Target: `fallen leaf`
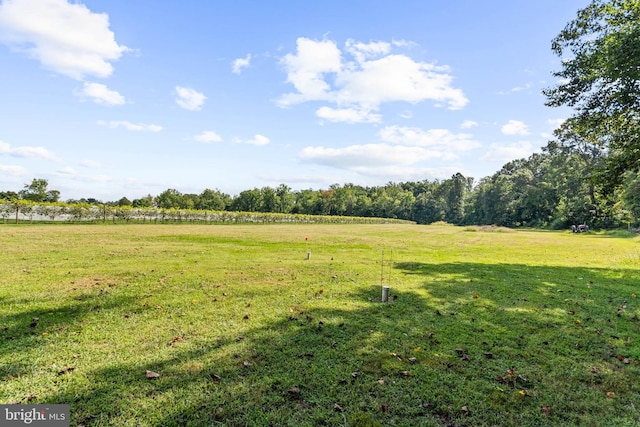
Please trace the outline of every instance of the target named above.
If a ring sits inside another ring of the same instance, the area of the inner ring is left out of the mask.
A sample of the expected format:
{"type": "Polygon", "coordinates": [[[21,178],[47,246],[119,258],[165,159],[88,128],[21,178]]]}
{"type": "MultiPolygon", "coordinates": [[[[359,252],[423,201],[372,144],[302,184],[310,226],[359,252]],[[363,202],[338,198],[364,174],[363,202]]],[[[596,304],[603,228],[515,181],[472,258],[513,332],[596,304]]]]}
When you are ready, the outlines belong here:
{"type": "Polygon", "coordinates": [[[381,385],[384,385],[385,381],[385,380],[381,378],[382,379],[380,379],[376,382],[381,385]]]}
{"type": "Polygon", "coordinates": [[[479,298],[479,296],[476,292],[475,294],[474,292],[473,297],[475,299],[479,298]]]}
{"type": "Polygon", "coordinates": [[[174,343],[183,341],[185,339],[181,336],[176,336],[170,341],[169,345],[171,345],[171,347],[174,343]]]}
{"type": "Polygon", "coordinates": [[[418,360],[417,359],[416,357],[412,357],[408,359],[408,362],[413,363],[414,363],[418,360]]]}
{"type": "Polygon", "coordinates": [[[606,396],[609,398],[613,398],[615,397],[615,393],[610,391],[606,393],[606,396]]]}
{"type": "Polygon", "coordinates": [[[21,400],[24,401],[30,402],[32,401],[36,399],[37,399],[37,395],[30,393],[30,394],[26,396],[21,400]]]}
{"type": "Polygon", "coordinates": [[[551,407],[549,406],[545,406],[541,407],[541,413],[545,415],[550,415],[551,413],[551,407]]]}
{"type": "Polygon", "coordinates": [[[56,374],[61,375],[63,375],[73,371],[74,369],[75,371],[75,367],[71,366],[67,366],[63,369],[61,370],[56,374]]]}
{"type": "Polygon", "coordinates": [[[381,410],[381,412],[386,413],[388,409],[388,405],[384,404],[382,404],[380,408],[381,410]]]}
{"type": "Polygon", "coordinates": [[[303,353],[297,354],[297,357],[300,358],[312,358],[316,355],[312,352],[307,352],[309,353],[303,353]]]}
{"type": "Polygon", "coordinates": [[[469,413],[469,410],[467,406],[466,405],[462,407],[461,410],[463,412],[467,414],[469,413]]]}
{"type": "Polygon", "coordinates": [[[408,376],[410,375],[409,371],[405,371],[407,370],[403,371],[400,371],[400,374],[403,376],[408,376]]]}
{"type": "Polygon", "coordinates": [[[288,394],[292,396],[299,396],[300,394],[300,389],[297,387],[293,387],[288,390],[288,394]]]}
{"type": "Polygon", "coordinates": [[[252,365],[252,363],[246,360],[244,361],[243,362],[243,366],[246,367],[251,367],[252,365]]]}
{"type": "Polygon", "coordinates": [[[145,374],[147,379],[156,379],[160,377],[160,374],[149,370],[146,370],[145,374]]]}

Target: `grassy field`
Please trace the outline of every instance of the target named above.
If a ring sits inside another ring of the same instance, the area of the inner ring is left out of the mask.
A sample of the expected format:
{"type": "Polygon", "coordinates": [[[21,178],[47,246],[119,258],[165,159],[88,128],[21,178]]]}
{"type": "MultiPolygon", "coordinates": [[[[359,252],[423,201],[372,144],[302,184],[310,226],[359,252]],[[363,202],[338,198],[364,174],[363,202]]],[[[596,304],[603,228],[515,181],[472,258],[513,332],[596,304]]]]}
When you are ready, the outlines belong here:
{"type": "Polygon", "coordinates": [[[69,403],[73,426],[388,426],[640,426],[640,264],[640,239],[621,236],[431,225],[262,225],[258,226],[114,225],[5,225],[0,228],[1,261],[0,268],[0,403],[69,403]],[[389,304],[380,302],[382,283],[391,287],[389,304]]]}

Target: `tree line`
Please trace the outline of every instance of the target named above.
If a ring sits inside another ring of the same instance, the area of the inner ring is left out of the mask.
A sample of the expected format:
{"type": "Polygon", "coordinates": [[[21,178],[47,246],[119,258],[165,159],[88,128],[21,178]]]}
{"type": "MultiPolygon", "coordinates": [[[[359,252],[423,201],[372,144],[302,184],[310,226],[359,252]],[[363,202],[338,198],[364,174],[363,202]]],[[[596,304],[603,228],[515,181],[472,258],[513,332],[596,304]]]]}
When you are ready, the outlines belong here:
{"type": "MultiPolygon", "coordinates": [[[[282,215],[331,216],[369,218],[384,218],[413,221],[422,224],[444,221],[455,225],[494,225],[510,227],[532,227],[562,229],[584,223],[596,228],[635,227],[640,226],[640,175],[633,171],[626,171],[615,191],[608,192],[594,180],[595,163],[602,161],[600,154],[591,154],[567,147],[556,141],[550,141],[542,152],[506,164],[497,172],[478,181],[458,173],[445,180],[390,183],[385,185],[367,187],[351,184],[335,184],[326,189],[293,190],[286,185],[248,189],[232,196],[216,189],[206,189],[199,194],[183,193],[175,189],[168,189],[157,195],[130,200],[124,197],[116,201],[104,202],[94,199],[66,200],[71,218],[89,218],[89,213],[82,214],[82,209],[89,211],[91,206],[103,206],[105,215],[109,207],[110,218],[118,211],[123,218],[137,212],[137,217],[184,219],[195,214],[187,212],[239,212],[259,214],[273,213],[282,215]],[[119,211],[114,208],[130,208],[119,211]]],[[[35,179],[20,192],[0,192],[0,199],[5,199],[5,206],[13,200],[13,208],[5,208],[5,218],[20,208],[26,213],[29,205],[58,202],[59,192],[47,190],[47,180],[35,179]]],[[[101,218],[100,209],[93,209],[96,220],[101,218]]]]}

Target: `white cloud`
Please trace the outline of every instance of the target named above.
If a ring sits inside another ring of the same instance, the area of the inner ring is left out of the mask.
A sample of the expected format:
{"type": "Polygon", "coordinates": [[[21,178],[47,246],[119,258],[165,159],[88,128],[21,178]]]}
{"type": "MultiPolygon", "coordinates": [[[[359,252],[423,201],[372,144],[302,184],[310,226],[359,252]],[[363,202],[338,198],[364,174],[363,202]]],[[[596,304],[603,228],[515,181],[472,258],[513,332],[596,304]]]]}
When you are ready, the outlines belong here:
{"type": "Polygon", "coordinates": [[[84,4],[70,3],[65,0],[6,0],[0,4],[0,41],[18,51],[24,52],[41,63],[45,67],[61,74],[80,80],[86,76],[109,77],[113,71],[112,61],[117,60],[130,49],[115,42],[114,34],[109,28],[109,18],[107,14],[91,12],[84,4]]]}
{"type": "Polygon", "coordinates": [[[308,146],[299,153],[299,158],[306,162],[347,170],[366,176],[407,179],[449,176],[459,170],[461,166],[450,164],[460,157],[460,153],[472,150],[482,146],[468,134],[456,134],[444,129],[435,129],[425,130],[418,128],[394,126],[387,126],[379,131],[378,137],[383,142],[334,148],[321,146],[308,146]],[[423,162],[436,162],[437,166],[425,166],[423,162]]]}
{"type": "Polygon", "coordinates": [[[472,139],[471,135],[463,133],[459,134],[455,134],[446,129],[435,129],[425,130],[418,128],[394,126],[389,126],[380,130],[379,136],[382,141],[409,146],[431,147],[454,152],[471,150],[480,146],[478,142],[472,139]]]}
{"type": "Polygon", "coordinates": [[[55,154],[43,147],[22,146],[13,148],[9,143],[0,142],[0,155],[5,154],[13,157],[28,158],[40,159],[52,161],[56,162],[60,160],[55,154]]]}
{"type": "Polygon", "coordinates": [[[478,123],[475,121],[469,120],[465,120],[460,126],[460,128],[465,129],[470,129],[470,128],[478,126],[478,123]]]}
{"type": "Polygon", "coordinates": [[[251,54],[246,54],[248,55],[244,58],[238,58],[233,61],[232,65],[232,69],[233,73],[238,74],[240,74],[243,68],[249,67],[250,65],[251,58],[251,54]]]}
{"type": "Polygon", "coordinates": [[[362,145],[356,145],[340,148],[306,147],[298,154],[303,161],[351,170],[357,170],[362,167],[366,168],[384,166],[410,165],[423,160],[434,159],[442,159],[451,160],[452,157],[442,152],[421,147],[383,144],[366,144],[362,145]]]}
{"type": "Polygon", "coordinates": [[[57,172],[56,170],[56,175],[60,176],[71,177],[69,176],[74,176],[76,175],[76,171],[73,168],[69,167],[65,167],[61,169],[60,168],[57,172]]]}
{"type": "Polygon", "coordinates": [[[266,145],[270,143],[270,142],[269,138],[263,135],[257,134],[251,139],[246,141],[246,144],[261,146],[262,145],[266,145]]]}
{"type": "Polygon", "coordinates": [[[177,95],[176,103],[182,108],[193,111],[201,110],[202,107],[207,97],[203,94],[193,89],[180,86],[176,86],[175,90],[177,95]]]}
{"type": "Polygon", "coordinates": [[[297,38],[297,54],[286,54],[281,61],[287,73],[287,82],[292,83],[298,92],[283,95],[279,101],[279,105],[283,107],[312,100],[328,100],[332,98],[330,85],[325,80],[324,75],[328,73],[337,73],[341,71],[342,64],[340,51],[333,41],[316,41],[305,38],[297,38]]]}
{"type": "Polygon", "coordinates": [[[83,168],[96,169],[101,168],[101,163],[93,160],[87,159],[80,161],[80,166],[85,167],[83,168]]]}
{"type": "MultiPolygon", "coordinates": [[[[285,107],[309,101],[322,101],[337,105],[337,110],[376,111],[382,103],[398,101],[413,103],[431,100],[439,104],[446,104],[450,110],[464,108],[468,101],[461,90],[452,86],[453,79],[448,68],[428,63],[418,62],[405,55],[391,53],[393,48],[397,43],[378,42],[364,43],[348,40],[346,44],[344,54],[333,41],[327,40],[318,41],[305,38],[298,38],[296,54],[290,53],[284,56],[281,62],[287,74],[287,81],[295,86],[296,92],[284,94],[278,100],[278,106],[285,107]],[[344,61],[343,56],[351,57],[353,61],[344,61]]],[[[345,115],[345,120],[354,123],[352,115],[345,115]]]]}
{"type": "Polygon", "coordinates": [[[20,166],[12,165],[0,165],[0,171],[3,175],[18,176],[22,176],[26,174],[26,169],[20,166]]]}
{"type": "Polygon", "coordinates": [[[534,151],[531,143],[524,141],[514,144],[508,145],[492,144],[491,149],[484,155],[479,160],[505,163],[514,160],[529,157],[534,151]]]}
{"type": "Polygon", "coordinates": [[[456,166],[428,167],[400,166],[383,166],[372,168],[356,168],[355,171],[361,175],[384,180],[385,182],[394,181],[422,181],[426,179],[443,179],[448,178],[458,172],[461,172],[460,167],[456,166]]]}
{"type": "Polygon", "coordinates": [[[517,92],[526,90],[531,88],[532,86],[533,88],[533,84],[529,82],[530,83],[527,83],[523,86],[515,87],[510,90],[513,92],[517,92]]]}
{"type": "Polygon", "coordinates": [[[75,93],[77,95],[91,98],[95,103],[110,106],[122,105],[126,103],[125,98],[116,91],[111,90],[105,84],[85,82],[82,91],[75,93]]]}
{"type": "Polygon", "coordinates": [[[210,131],[204,131],[194,137],[195,140],[205,143],[220,142],[222,141],[222,137],[217,134],[216,132],[210,131]]]}
{"type": "Polygon", "coordinates": [[[362,63],[369,59],[379,57],[390,53],[391,49],[391,43],[379,41],[367,43],[357,42],[349,38],[345,44],[345,49],[355,58],[357,62],[362,63]]]}
{"type": "Polygon", "coordinates": [[[117,128],[122,127],[130,131],[142,131],[159,132],[163,130],[163,126],[152,124],[136,124],[126,121],[111,121],[107,122],[100,120],[96,123],[102,126],[106,126],[110,128],[117,128]]]}
{"type": "Polygon", "coordinates": [[[381,115],[372,113],[366,110],[360,110],[352,108],[336,109],[327,106],[323,106],[316,111],[316,115],[321,118],[333,122],[360,123],[379,123],[381,120],[381,115]]]}
{"type": "Polygon", "coordinates": [[[509,120],[506,124],[502,126],[501,130],[503,134],[508,135],[529,135],[528,126],[524,122],[515,120],[509,120]]]}

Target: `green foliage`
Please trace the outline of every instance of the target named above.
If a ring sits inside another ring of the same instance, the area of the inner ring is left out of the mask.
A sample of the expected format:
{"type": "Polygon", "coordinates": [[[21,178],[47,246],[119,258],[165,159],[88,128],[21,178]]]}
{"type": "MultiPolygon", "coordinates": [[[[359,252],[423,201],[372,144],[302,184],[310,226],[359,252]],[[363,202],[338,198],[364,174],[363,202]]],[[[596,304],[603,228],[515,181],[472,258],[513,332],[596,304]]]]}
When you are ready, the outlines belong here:
{"type": "Polygon", "coordinates": [[[48,190],[48,181],[45,179],[33,179],[30,184],[26,184],[19,194],[22,199],[35,202],[57,202],[59,198],[60,192],[56,190],[48,190]]]}
{"type": "Polygon", "coordinates": [[[590,5],[579,11],[577,15],[554,40],[552,46],[553,50],[562,60],[562,69],[554,74],[561,83],[544,91],[549,106],[568,106],[574,108],[574,115],[563,124],[559,132],[565,136],[571,135],[598,150],[606,153],[594,176],[608,194],[619,186],[626,171],[637,171],[640,159],[640,43],[640,3],[636,0],[593,0],[590,5]]]}

